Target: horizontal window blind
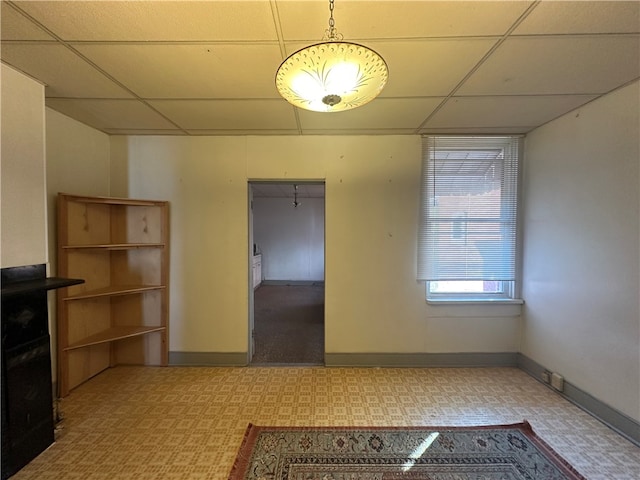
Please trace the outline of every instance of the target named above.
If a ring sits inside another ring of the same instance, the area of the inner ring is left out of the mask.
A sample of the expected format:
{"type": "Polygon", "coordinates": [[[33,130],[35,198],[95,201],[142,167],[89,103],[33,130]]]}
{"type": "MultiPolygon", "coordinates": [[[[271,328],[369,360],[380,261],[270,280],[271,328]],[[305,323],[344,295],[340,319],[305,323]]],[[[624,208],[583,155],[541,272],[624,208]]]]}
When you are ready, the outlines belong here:
{"type": "Polygon", "coordinates": [[[428,281],[483,280],[488,281],[513,281],[515,277],[516,253],[518,161],[520,146],[520,137],[427,137],[423,139],[423,163],[421,219],[419,231],[418,266],[418,279],[428,281]]]}

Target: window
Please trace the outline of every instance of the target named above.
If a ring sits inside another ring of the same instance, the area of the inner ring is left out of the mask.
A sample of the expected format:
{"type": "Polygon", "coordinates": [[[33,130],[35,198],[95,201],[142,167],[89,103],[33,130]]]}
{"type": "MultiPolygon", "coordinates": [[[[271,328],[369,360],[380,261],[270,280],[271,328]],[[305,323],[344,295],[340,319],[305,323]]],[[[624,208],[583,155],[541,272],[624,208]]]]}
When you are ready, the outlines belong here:
{"type": "Polygon", "coordinates": [[[428,301],[491,301],[515,299],[517,227],[517,192],[520,137],[428,137],[423,140],[423,164],[421,220],[419,235],[418,262],[418,279],[426,282],[428,301]]]}

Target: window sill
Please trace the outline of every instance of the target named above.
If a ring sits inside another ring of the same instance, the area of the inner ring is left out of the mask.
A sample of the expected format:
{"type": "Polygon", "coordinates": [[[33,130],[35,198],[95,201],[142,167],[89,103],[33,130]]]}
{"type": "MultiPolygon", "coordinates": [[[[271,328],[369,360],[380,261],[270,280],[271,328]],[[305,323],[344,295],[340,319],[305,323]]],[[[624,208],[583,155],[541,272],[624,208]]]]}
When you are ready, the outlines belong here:
{"type": "Polygon", "coordinates": [[[434,305],[520,305],[524,304],[524,299],[475,299],[471,298],[467,299],[455,299],[451,298],[445,299],[431,299],[427,298],[426,300],[427,304],[434,305]]]}

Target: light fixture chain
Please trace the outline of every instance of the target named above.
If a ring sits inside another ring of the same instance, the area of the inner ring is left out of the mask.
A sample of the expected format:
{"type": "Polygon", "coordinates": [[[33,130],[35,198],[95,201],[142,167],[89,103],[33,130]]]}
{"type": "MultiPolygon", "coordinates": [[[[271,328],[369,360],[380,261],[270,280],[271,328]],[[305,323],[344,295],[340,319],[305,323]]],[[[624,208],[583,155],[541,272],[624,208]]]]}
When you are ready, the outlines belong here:
{"type": "Polygon", "coordinates": [[[328,41],[341,41],[343,37],[342,34],[339,34],[335,26],[335,21],[333,16],[334,6],[334,0],[329,0],[329,8],[330,14],[329,23],[329,27],[326,31],[323,40],[328,41]]]}
{"type": "Polygon", "coordinates": [[[334,17],[333,19],[334,4],[334,0],[329,0],[329,5],[330,15],[329,24],[330,28],[333,28],[335,24],[334,17]]]}

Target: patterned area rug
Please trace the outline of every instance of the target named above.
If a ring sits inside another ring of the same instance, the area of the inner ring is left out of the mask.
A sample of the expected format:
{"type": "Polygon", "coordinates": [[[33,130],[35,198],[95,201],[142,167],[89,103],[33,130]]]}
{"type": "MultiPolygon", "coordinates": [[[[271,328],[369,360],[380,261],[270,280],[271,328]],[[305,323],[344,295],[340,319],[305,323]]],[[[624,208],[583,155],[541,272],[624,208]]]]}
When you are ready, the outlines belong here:
{"type": "Polygon", "coordinates": [[[533,432],[530,425],[526,422],[512,425],[472,427],[391,427],[387,428],[337,427],[262,427],[249,425],[228,480],[498,480],[558,480],[562,479],[577,480],[585,479],[533,432]]]}

